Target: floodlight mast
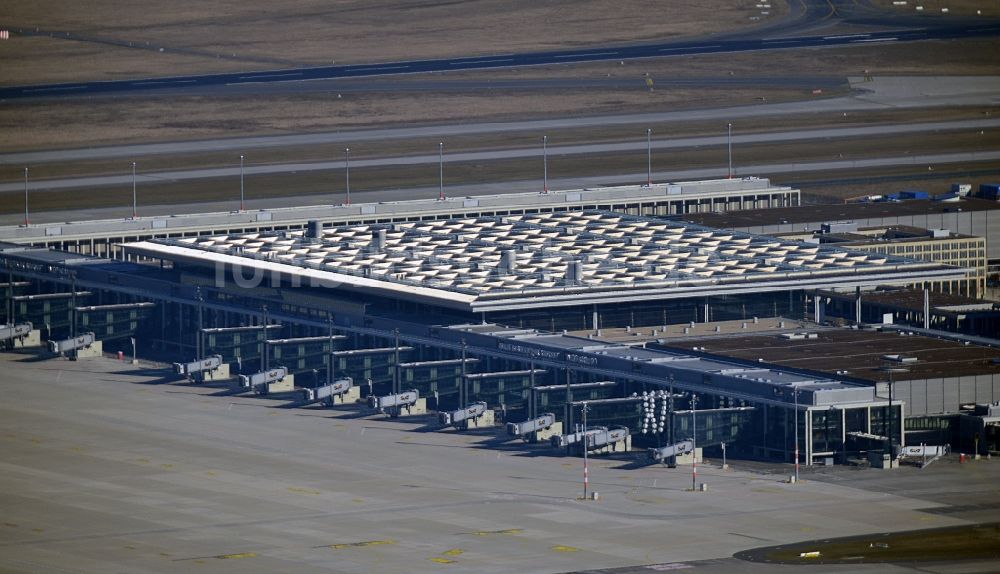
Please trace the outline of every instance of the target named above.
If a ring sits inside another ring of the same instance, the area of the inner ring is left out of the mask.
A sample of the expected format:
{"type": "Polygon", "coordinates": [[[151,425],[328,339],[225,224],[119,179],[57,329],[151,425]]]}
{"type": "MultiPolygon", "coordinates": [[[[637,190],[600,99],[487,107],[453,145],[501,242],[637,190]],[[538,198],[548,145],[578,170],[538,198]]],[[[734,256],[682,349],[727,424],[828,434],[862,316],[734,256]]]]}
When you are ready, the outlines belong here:
{"type": "Polygon", "coordinates": [[[351,205],[350,190],[350,148],[345,148],[345,178],[346,200],[345,205],[351,205]]]}
{"type": "Polygon", "coordinates": [[[244,182],[244,156],[242,153],[240,156],[240,206],[239,211],[241,212],[245,211],[245,205],[244,182]]]}
{"type": "Polygon", "coordinates": [[[132,170],[132,218],[133,220],[137,218],[137,210],[136,187],[136,163],[134,160],[131,164],[132,170]]]}
{"type": "Polygon", "coordinates": [[[439,142],[439,193],[438,200],[441,201],[445,200],[445,197],[443,187],[443,142],[439,142]]]}
{"type": "Polygon", "coordinates": [[[583,432],[583,447],[584,467],[583,498],[586,499],[588,495],[589,476],[588,457],[589,443],[590,445],[589,437],[587,430],[587,414],[590,408],[585,400],[582,404],[583,432]]]}
{"type": "Polygon", "coordinates": [[[799,427],[798,390],[793,388],[795,424],[794,422],[795,436],[794,454],[795,458],[795,482],[798,483],[799,479],[800,462],[799,439],[799,427]]]}
{"type": "Polygon", "coordinates": [[[651,128],[647,128],[646,132],[647,138],[647,187],[652,187],[651,164],[651,128]]]}
{"type": "Polygon", "coordinates": [[[29,216],[28,185],[28,176],[29,168],[26,166],[24,169],[24,226],[27,227],[30,225],[29,216]]]}
{"type": "Polygon", "coordinates": [[[731,122],[727,124],[727,133],[728,161],[728,178],[731,179],[734,177],[732,157],[732,124],[731,122]]]}
{"type": "Polygon", "coordinates": [[[543,135],[543,193],[548,194],[549,192],[548,181],[547,158],[547,135],[543,135]]]}
{"type": "Polygon", "coordinates": [[[697,474],[697,456],[696,439],[697,435],[696,426],[696,406],[698,399],[697,395],[692,394],[691,399],[692,427],[692,491],[696,490],[697,474]]]}

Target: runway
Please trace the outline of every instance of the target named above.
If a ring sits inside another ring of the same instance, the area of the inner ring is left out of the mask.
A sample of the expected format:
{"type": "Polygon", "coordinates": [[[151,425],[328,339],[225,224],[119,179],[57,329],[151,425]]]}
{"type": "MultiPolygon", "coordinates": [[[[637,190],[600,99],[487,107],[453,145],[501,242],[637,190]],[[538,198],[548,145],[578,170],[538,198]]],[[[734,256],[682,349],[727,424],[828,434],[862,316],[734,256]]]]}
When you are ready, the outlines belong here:
{"type": "MultiPolygon", "coordinates": [[[[1000,127],[1000,118],[986,118],[974,120],[819,129],[738,135],[733,138],[733,145],[744,145],[914,134],[946,131],[951,132],[992,130],[1000,127]]],[[[132,174],[34,181],[29,186],[30,192],[131,185],[132,174]]],[[[230,167],[143,173],[136,178],[139,183],[179,182],[204,179],[238,177],[242,171],[237,167],[230,167]]],[[[647,145],[645,141],[634,142],[549,146],[548,151],[553,157],[560,156],[609,154],[645,151],[647,145]]],[[[497,161],[539,157],[542,151],[537,148],[520,148],[516,149],[450,153],[442,160],[446,163],[497,161]]],[[[300,172],[341,170],[346,166],[344,161],[260,165],[244,168],[244,174],[249,176],[300,172]]],[[[411,166],[439,163],[438,154],[424,154],[370,159],[356,158],[350,162],[354,168],[411,166]]],[[[727,136],[706,136],[701,137],[660,140],[650,146],[657,151],[723,146],[727,143],[727,136]]],[[[1000,153],[984,152],[976,154],[960,153],[929,156],[927,162],[980,161],[1000,157],[1000,153]]],[[[899,158],[873,158],[867,161],[869,166],[884,166],[910,162],[911,156],[899,158]]],[[[840,169],[857,167],[858,162],[816,162],[817,169],[840,169]]],[[[23,182],[0,184],[0,193],[20,192],[24,190],[23,182]]],[[[788,173],[790,165],[805,164],[784,164],[780,166],[760,166],[766,173],[788,173]]]]}
{"type": "MultiPolygon", "coordinates": [[[[348,146],[361,141],[400,140],[410,138],[435,138],[447,142],[447,137],[475,134],[496,134],[523,132],[554,135],[560,130],[591,127],[637,125],[637,134],[644,134],[645,127],[653,127],[658,146],[666,145],[660,125],[678,122],[719,121],[722,131],[726,122],[749,118],[776,117],[793,114],[840,114],[871,110],[995,105],[1000,102],[1000,77],[878,77],[872,82],[862,82],[860,78],[850,78],[855,94],[845,97],[767,104],[649,113],[578,117],[502,122],[461,123],[412,127],[371,128],[342,131],[233,138],[21,152],[0,154],[0,166],[20,166],[120,158],[132,159],[154,155],[232,152],[236,155],[254,150],[291,146],[342,144],[348,146]]],[[[449,153],[448,161],[455,161],[449,153]]]]}
{"type": "MultiPolygon", "coordinates": [[[[927,174],[927,167],[934,167],[936,174],[948,169],[947,165],[1000,160],[1000,151],[899,156],[862,160],[843,160],[820,162],[792,162],[765,164],[737,165],[733,172],[738,177],[769,177],[780,183],[781,175],[820,173],[824,184],[834,185],[842,181],[856,181],[855,174],[860,170],[887,167],[912,166],[927,174]]],[[[540,191],[543,183],[540,177],[534,180],[446,185],[443,190],[448,197],[470,197],[485,195],[540,191]]],[[[118,208],[81,208],[70,211],[53,211],[31,212],[32,225],[70,221],[84,221],[123,218],[128,216],[131,205],[118,208]]],[[[204,213],[232,211],[238,207],[238,194],[232,200],[181,204],[169,203],[146,205],[140,201],[139,213],[145,217],[187,213],[204,213]]],[[[645,181],[647,174],[643,172],[567,178],[549,178],[550,189],[579,189],[605,186],[639,184],[645,181]]],[[[341,203],[344,198],[342,188],[331,193],[247,199],[248,209],[264,209],[341,203]]],[[[408,187],[404,189],[354,190],[351,195],[355,203],[389,202],[432,198],[437,196],[440,188],[436,187],[408,187]]],[[[674,182],[726,178],[728,169],[721,164],[717,167],[676,170],[660,170],[652,172],[654,182],[674,182]]],[[[0,213],[0,225],[20,225],[23,221],[23,212],[0,213]]]]}
{"type": "MultiPolygon", "coordinates": [[[[262,83],[308,82],[312,81],[521,67],[696,55],[883,44],[932,40],[947,40],[997,36],[1000,31],[1000,23],[990,22],[959,22],[940,25],[840,34],[796,36],[771,36],[764,38],[721,38],[713,37],[691,40],[613,47],[588,47],[572,50],[497,54],[450,58],[302,68],[284,68],[259,71],[104,81],[90,81],[0,88],[0,99],[11,99],[92,96],[98,94],[160,92],[172,90],[189,95],[197,94],[200,89],[262,83]]],[[[796,31],[794,26],[788,26],[788,34],[796,31]]]]}

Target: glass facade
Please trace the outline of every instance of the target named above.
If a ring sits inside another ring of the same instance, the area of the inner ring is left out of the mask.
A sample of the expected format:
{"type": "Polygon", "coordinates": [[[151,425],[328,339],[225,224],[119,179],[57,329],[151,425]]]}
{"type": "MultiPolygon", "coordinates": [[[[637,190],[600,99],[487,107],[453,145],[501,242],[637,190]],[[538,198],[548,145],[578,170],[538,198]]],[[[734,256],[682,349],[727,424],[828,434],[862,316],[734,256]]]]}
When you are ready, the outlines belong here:
{"type": "Polygon", "coordinates": [[[237,362],[247,366],[242,370],[249,371],[260,360],[262,344],[264,338],[261,328],[205,334],[203,339],[205,347],[204,355],[208,356],[216,354],[222,356],[224,362],[237,362]]]}
{"type": "Polygon", "coordinates": [[[622,328],[628,326],[650,326],[717,321],[747,319],[754,317],[784,317],[796,319],[804,318],[805,308],[805,296],[802,290],[776,293],[761,293],[736,297],[715,297],[669,301],[636,302],[616,304],[588,305],[532,311],[503,312],[489,313],[487,321],[523,328],[532,328],[552,332],[601,328],[622,328]],[[593,324],[596,312],[597,325],[593,324]]]}
{"type": "Polygon", "coordinates": [[[523,414],[527,412],[527,406],[530,394],[531,376],[528,371],[515,371],[504,373],[488,373],[467,375],[467,391],[471,400],[482,400],[492,406],[504,405],[509,414],[523,414]]]}
{"type": "MultiPolygon", "coordinates": [[[[431,397],[437,395],[439,401],[437,409],[459,409],[459,390],[463,371],[461,360],[450,360],[419,363],[410,363],[401,365],[402,389],[416,389],[422,397],[431,397]]],[[[479,361],[472,359],[467,361],[467,369],[470,369],[479,361]]]]}
{"type": "Polygon", "coordinates": [[[140,322],[151,316],[157,310],[151,306],[146,308],[78,310],[77,325],[78,332],[94,332],[97,339],[104,341],[129,337],[135,334],[139,327],[140,322]]]}
{"type": "MultiPolygon", "coordinates": [[[[273,343],[268,345],[270,366],[285,366],[291,374],[299,375],[305,373],[311,374],[315,371],[323,371],[321,376],[313,376],[318,380],[325,381],[325,375],[328,363],[328,358],[331,348],[329,340],[317,340],[305,342],[273,343]]],[[[342,340],[334,338],[332,351],[342,350],[343,345],[342,340]]],[[[335,372],[334,376],[340,376],[340,373],[335,372]]]]}
{"type": "Polygon", "coordinates": [[[843,412],[839,410],[817,410],[811,411],[812,423],[811,436],[813,453],[835,453],[843,451],[844,446],[843,435],[843,412]]]}
{"type": "MultiPolygon", "coordinates": [[[[564,385],[555,385],[536,390],[536,409],[537,413],[551,412],[555,415],[557,420],[564,422],[564,429],[579,421],[577,412],[566,414],[567,393],[564,385]]],[[[612,384],[598,385],[571,385],[572,401],[587,401],[612,398],[619,396],[617,386],[612,384]]]]}
{"type": "Polygon", "coordinates": [[[903,430],[901,426],[901,407],[897,404],[893,404],[891,412],[889,406],[875,407],[870,407],[869,411],[871,434],[888,437],[891,431],[893,444],[901,444],[901,439],[903,430]],[[892,415],[890,418],[890,411],[892,415]]]}
{"type": "MultiPolygon", "coordinates": [[[[31,322],[35,328],[40,330],[45,338],[52,339],[70,338],[72,316],[71,307],[74,299],[68,294],[61,294],[57,297],[48,296],[44,297],[28,296],[16,297],[14,301],[14,311],[15,319],[20,322],[27,321],[31,322]]],[[[76,306],[90,304],[91,293],[87,292],[78,292],[76,298],[76,306]]],[[[77,328],[79,333],[81,328],[78,323],[77,328]]]]}
{"type": "MultiPolygon", "coordinates": [[[[617,402],[604,403],[598,402],[588,402],[587,423],[588,428],[604,426],[603,427],[627,426],[632,434],[636,434],[640,432],[642,420],[642,409],[640,401],[617,402]]],[[[574,401],[572,404],[574,424],[583,422],[582,402],[574,401]]],[[[567,431],[572,429],[563,429],[567,431]]]]}
{"type": "Polygon", "coordinates": [[[674,436],[677,441],[695,436],[697,447],[706,448],[718,446],[723,442],[727,443],[727,450],[730,445],[738,445],[744,437],[744,431],[753,415],[753,410],[733,410],[726,409],[718,411],[695,411],[694,422],[690,411],[677,413],[674,419],[674,436]]]}
{"type": "MultiPolygon", "coordinates": [[[[372,385],[372,392],[377,395],[386,395],[392,393],[392,384],[395,373],[395,349],[369,349],[353,351],[340,351],[334,353],[337,376],[351,377],[356,385],[361,387],[362,394],[367,397],[368,389],[367,383],[370,379],[372,385]]],[[[410,361],[412,349],[402,347],[399,353],[400,362],[410,361]]]]}

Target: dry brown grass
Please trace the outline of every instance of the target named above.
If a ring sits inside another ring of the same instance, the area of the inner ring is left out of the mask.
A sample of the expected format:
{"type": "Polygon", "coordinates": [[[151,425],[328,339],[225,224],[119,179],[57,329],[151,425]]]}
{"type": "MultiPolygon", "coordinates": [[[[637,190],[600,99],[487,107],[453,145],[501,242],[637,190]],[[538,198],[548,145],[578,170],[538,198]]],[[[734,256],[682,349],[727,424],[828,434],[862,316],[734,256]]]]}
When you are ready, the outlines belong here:
{"type": "MultiPolygon", "coordinates": [[[[612,62],[392,78],[392,82],[619,78],[625,81],[621,87],[399,92],[378,89],[382,80],[370,79],[372,91],[291,93],[230,96],[105,97],[82,100],[2,103],[0,113],[0,152],[335,130],[405,124],[410,125],[660,111],[812,98],[808,78],[845,77],[871,68],[877,75],[994,75],[1000,67],[1000,41],[987,39],[827,49],[708,55],[617,63],[612,62]],[[750,86],[671,87],[671,80],[688,78],[759,79],[750,86]],[[803,78],[798,86],[767,85],[772,78],[803,78]],[[656,80],[656,91],[649,93],[643,80],[647,72],[656,80]]],[[[310,64],[402,58],[568,47],[578,44],[659,39],[695,32],[708,20],[721,27],[742,27],[754,2],[656,3],[627,0],[614,5],[614,18],[601,17],[608,4],[591,1],[542,3],[484,1],[447,4],[422,4],[409,0],[373,6],[360,0],[302,3],[293,15],[278,14],[278,5],[253,2],[196,3],[189,0],[146,13],[148,5],[121,6],[107,0],[83,7],[60,0],[12,6],[6,21],[67,30],[80,34],[168,45],[163,53],[51,38],[19,38],[0,44],[6,82],[102,79],[271,67],[276,60],[310,64]],[[467,23],[469,5],[475,8],[475,25],[467,23]],[[649,17],[664,9],[672,10],[669,18],[649,17]],[[235,61],[214,57],[225,50],[235,61]]],[[[500,181],[532,177],[537,166],[530,162],[498,162],[490,164],[449,167],[449,182],[500,181]]],[[[574,158],[553,165],[554,175],[589,175],[643,171],[642,157],[574,158]]],[[[328,191],[329,174],[285,175],[256,180],[254,193],[295,195],[328,191]]],[[[435,184],[433,170],[411,169],[352,174],[360,190],[435,184]]],[[[77,206],[121,203],[114,190],[95,193],[70,192],[39,195],[37,209],[66,209],[77,206]]],[[[340,158],[335,146],[259,150],[249,154],[255,164],[340,158]]],[[[146,192],[166,202],[224,197],[218,182],[210,181],[153,187],[146,192]]],[[[448,138],[449,151],[528,146],[539,134],[520,133],[501,136],[448,138]]],[[[186,155],[142,159],[145,170],[232,165],[233,154],[186,155]]],[[[634,126],[549,133],[557,143],[635,140],[634,126]]],[[[125,162],[105,161],[33,168],[33,177],[63,177],[80,174],[120,173],[125,162]]],[[[983,110],[936,110],[851,117],[849,122],[910,121],[978,116],[983,110]]],[[[437,143],[415,138],[389,144],[351,143],[359,155],[425,153],[437,143]]],[[[740,124],[740,130],[759,131],[805,125],[843,125],[821,116],[800,116],[740,124]]],[[[821,156],[828,159],[844,151],[819,145],[807,154],[800,145],[770,148],[766,162],[821,156]]],[[[671,169],[716,163],[718,149],[671,154],[671,169]]],[[[717,132],[718,125],[683,123],[655,127],[660,134],[687,135],[717,132]]],[[[973,143],[944,138],[933,140],[938,150],[968,149],[973,143]]],[[[12,195],[1,208],[16,211],[19,200],[12,195]]],[[[22,172],[12,169],[3,179],[16,180],[22,172]]],[[[889,148],[858,148],[877,155],[889,148]]]]}
{"type": "MultiPolygon", "coordinates": [[[[935,153],[944,148],[954,152],[994,149],[1000,144],[1000,134],[933,134],[907,139],[891,136],[837,141],[833,146],[824,140],[778,144],[740,146],[734,149],[734,161],[739,174],[742,165],[779,163],[785,161],[806,162],[845,159],[862,159],[879,155],[895,155],[935,153]]],[[[325,172],[287,173],[247,177],[247,199],[326,194],[318,201],[328,203],[338,200],[343,192],[343,170],[333,170],[325,172]]],[[[549,157],[549,176],[553,179],[629,173],[645,174],[646,154],[633,152],[549,157]]],[[[437,166],[433,165],[366,168],[355,167],[351,171],[352,194],[357,194],[356,201],[364,201],[364,192],[391,189],[434,188],[438,182],[437,166]]],[[[140,204],[192,203],[238,197],[238,180],[233,178],[140,185],[140,204]]],[[[541,179],[539,158],[522,158],[514,160],[449,164],[446,168],[446,180],[449,185],[541,179]]],[[[31,199],[32,211],[66,210],[87,207],[126,206],[131,201],[131,186],[113,188],[84,189],[33,193],[31,199]]],[[[659,153],[654,158],[654,170],[680,170],[692,168],[718,167],[721,172],[726,161],[725,146],[712,147],[659,153]]],[[[13,213],[23,208],[22,197],[15,193],[0,196],[0,212],[13,213]]],[[[826,173],[793,176],[799,181],[844,176],[826,173]]],[[[925,166],[873,171],[903,174],[926,170],[925,166]]],[[[142,163],[145,170],[158,169],[154,159],[142,163]]],[[[866,172],[852,172],[849,177],[857,177],[866,172]]],[[[950,170],[951,166],[944,165],[939,169],[950,170]]]]}
{"type": "Polygon", "coordinates": [[[90,79],[111,80],[145,77],[153,69],[174,70],[179,74],[199,72],[204,73],[232,71],[233,62],[192,56],[169,52],[160,53],[152,51],[114,47],[86,42],[35,36],[37,37],[16,37],[12,40],[0,43],[0,59],[3,63],[3,74],[2,85],[19,85],[73,82],[90,79]]]}
{"type": "MultiPolygon", "coordinates": [[[[121,175],[133,159],[138,160],[142,171],[151,172],[205,168],[232,167],[238,163],[238,151],[226,151],[213,153],[154,155],[63,163],[54,163],[32,166],[32,180],[39,180],[86,176],[121,175]]],[[[845,117],[840,114],[800,114],[771,117],[742,119],[734,124],[734,134],[738,135],[810,128],[868,126],[877,124],[920,122],[930,119],[926,110],[902,109],[887,109],[852,113],[845,117]]],[[[257,149],[245,151],[247,166],[338,160],[343,156],[343,144],[318,144],[257,149]]],[[[447,137],[446,153],[533,148],[539,145],[539,131],[524,130],[493,134],[471,134],[447,137]]],[[[644,142],[646,126],[626,125],[611,125],[560,130],[548,134],[553,147],[589,143],[644,142]]],[[[439,138],[431,137],[372,141],[359,138],[350,143],[353,158],[366,159],[436,153],[439,138]]],[[[654,142],[660,139],[723,134],[724,127],[718,121],[654,123],[654,142]]],[[[932,117],[936,121],[975,119],[1000,113],[1000,108],[961,108],[936,111],[932,117]]],[[[19,177],[21,171],[15,170],[5,174],[11,178],[19,177]]]]}
{"type": "MultiPolygon", "coordinates": [[[[165,48],[163,53],[62,39],[29,42],[18,36],[0,46],[0,59],[19,63],[6,69],[1,83],[13,85],[89,79],[110,79],[286,67],[386,61],[545,50],[578,46],[652,41],[756,26],[748,17],[760,14],[753,0],[691,2],[679,0],[620,0],[613,2],[594,0],[471,0],[456,2],[341,0],[300,0],[291,9],[287,3],[255,0],[143,2],[40,0],[5,5],[3,18],[9,27],[69,32],[71,38],[97,38],[165,48]]],[[[769,18],[774,19],[786,12],[783,2],[774,1],[769,18]]]]}
{"type": "Polygon", "coordinates": [[[50,103],[17,103],[0,109],[0,150],[9,151],[58,147],[80,147],[116,143],[185,140],[221,137],[323,131],[418,121],[428,123],[450,123],[474,118],[478,121],[587,114],[604,114],[681,108],[697,102],[700,106],[746,104],[756,101],[757,93],[769,93],[770,102],[801,97],[802,90],[749,92],[723,89],[681,90],[663,89],[650,93],[643,86],[630,90],[548,91],[543,93],[490,91],[462,93],[391,94],[347,94],[340,100],[330,94],[282,95],[263,98],[254,96],[226,98],[181,97],[169,99],[107,99],[50,103]]]}
{"type": "MultiPolygon", "coordinates": [[[[879,75],[993,75],[1000,67],[1000,40],[978,40],[957,42],[932,42],[887,46],[702,56],[618,63],[600,63],[490,72],[437,75],[429,78],[456,80],[476,78],[525,80],[541,77],[579,79],[616,77],[627,81],[620,89],[483,90],[463,92],[346,92],[339,100],[333,92],[224,97],[135,97],[39,102],[8,102],[0,107],[0,151],[86,146],[119,143],[179,140],[332,130],[413,122],[431,123],[672,110],[692,106],[703,107],[748,104],[765,97],[770,101],[811,97],[807,80],[802,89],[766,86],[766,80],[756,87],[670,88],[672,78],[721,77],[739,80],[775,76],[802,77],[855,75],[867,67],[879,75]],[[647,92],[643,79],[647,71],[656,81],[655,92],[647,92]]],[[[373,89],[378,90],[378,80],[372,80],[373,89]]]]}

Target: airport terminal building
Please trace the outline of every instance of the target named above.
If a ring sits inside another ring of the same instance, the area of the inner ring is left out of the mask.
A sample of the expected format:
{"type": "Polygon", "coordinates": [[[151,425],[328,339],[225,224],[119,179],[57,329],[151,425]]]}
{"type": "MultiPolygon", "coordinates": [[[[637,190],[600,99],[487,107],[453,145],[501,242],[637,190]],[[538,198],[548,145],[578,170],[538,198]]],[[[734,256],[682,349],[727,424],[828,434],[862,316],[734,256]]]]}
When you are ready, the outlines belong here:
{"type": "Polygon", "coordinates": [[[904,443],[902,402],[878,394],[876,387],[844,378],[682,352],[655,344],[658,332],[731,320],[749,331],[766,323],[778,331],[792,331],[809,312],[806,293],[820,289],[852,290],[875,285],[914,283],[918,278],[948,280],[964,276],[965,270],[942,264],[600,210],[581,210],[368,224],[327,225],[311,221],[305,229],[154,239],[124,245],[129,262],[11,244],[0,246],[0,264],[7,275],[7,322],[31,321],[50,341],[90,332],[110,350],[127,350],[132,338],[145,353],[175,362],[218,357],[232,373],[252,375],[283,367],[300,388],[320,387],[342,376],[353,379],[365,395],[382,396],[414,390],[441,411],[482,401],[510,422],[551,413],[568,433],[579,423],[586,407],[590,426],[627,427],[634,446],[663,446],[692,436],[703,449],[727,444],[730,454],[791,461],[798,446],[805,462],[847,457],[904,443]],[[603,334],[617,329],[626,335],[609,342],[603,334]]]}

